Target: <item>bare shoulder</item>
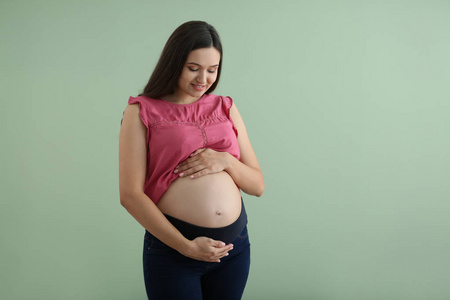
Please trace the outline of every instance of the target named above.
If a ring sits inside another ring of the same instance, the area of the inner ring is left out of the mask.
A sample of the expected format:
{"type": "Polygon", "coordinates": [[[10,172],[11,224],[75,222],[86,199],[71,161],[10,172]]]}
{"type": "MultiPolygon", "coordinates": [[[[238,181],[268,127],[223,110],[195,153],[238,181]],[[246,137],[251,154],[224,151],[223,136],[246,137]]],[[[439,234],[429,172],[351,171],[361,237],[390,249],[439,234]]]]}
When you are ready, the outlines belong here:
{"type": "Polygon", "coordinates": [[[233,122],[240,121],[242,121],[242,118],[236,105],[235,102],[233,102],[231,107],[230,108],[230,116],[233,120],[233,122]]]}
{"type": "Polygon", "coordinates": [[[136,127],[142,129],[140,130],[146,129],[146,127],[142,120],[141,120],[139,104],[135,103],[136,104],[128,104],[124,111],[122,121],[122,128],[126,123],[126,126],[132,126],[136,128],[136,127]]]}
{"type": "Polygon", "coordinates": [[[230,109],[230,116],[235,126],[238,131],[238,140],[240,139],[239,135],[243,136],[241,135],[247,136],[247,133],[245,125],[241,115],[234,101],[230,109]]]}
{"type": "Polygon", "coordinates": [[[240,150],[241,157],[241,161],[249,166],[260,169],[258,162],[250,141],[246,127],[242,118],[234,102],[230,109],[230,116],[238,132],[238,136],[237,138],[240,150]]]}
{"type": "Polygon", "coordinates": [[[124,118],[126,114],[127,115],[132,118],[139,118],[139,104],[137,103],[133,103],[135,104],[128,104],[125,109],[124,112],[124,118]]]}

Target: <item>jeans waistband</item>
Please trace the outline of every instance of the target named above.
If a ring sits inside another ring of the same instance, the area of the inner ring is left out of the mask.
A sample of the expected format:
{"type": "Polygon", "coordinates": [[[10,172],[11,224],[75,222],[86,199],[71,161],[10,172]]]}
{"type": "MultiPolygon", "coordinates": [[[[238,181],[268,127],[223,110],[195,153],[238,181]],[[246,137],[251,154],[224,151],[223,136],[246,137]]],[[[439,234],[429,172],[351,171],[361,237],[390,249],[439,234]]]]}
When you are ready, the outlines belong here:
{"type": "Polygon", "coordinates": [[[195,225],[173,217],[169,215],[164,214],[166,217],[187,239],[192,240],[200,236],[205,236],[228,244],[238,236],[247,224],[247,217],[243,201],[241,196],[241,212],[237,220],[231,224],[224,227],[213,228],[209,227],[203,227],[195,225]]]}

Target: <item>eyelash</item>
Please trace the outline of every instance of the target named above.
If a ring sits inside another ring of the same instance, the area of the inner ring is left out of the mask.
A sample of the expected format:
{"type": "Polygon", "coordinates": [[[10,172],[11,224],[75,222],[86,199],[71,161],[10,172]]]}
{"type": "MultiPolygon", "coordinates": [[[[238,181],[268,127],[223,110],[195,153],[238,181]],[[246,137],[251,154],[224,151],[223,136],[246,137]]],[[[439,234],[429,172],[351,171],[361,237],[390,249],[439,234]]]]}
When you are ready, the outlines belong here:
{"type": "MultiPolygon", "coordinates": [[[[194,71],[192,72],[198,71],[198,69],[193,69],[189,67],[188,67],[190,71],[194,71]]],[[[209,73],[215,73],[216,71],[217,70],[211,71],[208,70],[209,73]]]]}

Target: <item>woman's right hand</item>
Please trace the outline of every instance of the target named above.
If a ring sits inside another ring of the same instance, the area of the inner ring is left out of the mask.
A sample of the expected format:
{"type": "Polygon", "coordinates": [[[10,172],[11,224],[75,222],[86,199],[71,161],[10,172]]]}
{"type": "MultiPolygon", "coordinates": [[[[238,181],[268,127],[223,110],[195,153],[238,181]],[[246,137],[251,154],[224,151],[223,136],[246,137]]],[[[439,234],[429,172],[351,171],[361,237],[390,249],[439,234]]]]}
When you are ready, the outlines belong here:
{"type": "Polygon", "coordinates": [[[181,253],[186,256],[197,260],[209,262],[220,262],[220,258],[227,256],[229,251],[233,250],[233,245],[231,244],[226,245],[226,244],[220,241],[214,240],[210,238],[202,236],[203,237],[198,237],[191,241],[190,240],[189,246],[186,250],[181,253]]]}

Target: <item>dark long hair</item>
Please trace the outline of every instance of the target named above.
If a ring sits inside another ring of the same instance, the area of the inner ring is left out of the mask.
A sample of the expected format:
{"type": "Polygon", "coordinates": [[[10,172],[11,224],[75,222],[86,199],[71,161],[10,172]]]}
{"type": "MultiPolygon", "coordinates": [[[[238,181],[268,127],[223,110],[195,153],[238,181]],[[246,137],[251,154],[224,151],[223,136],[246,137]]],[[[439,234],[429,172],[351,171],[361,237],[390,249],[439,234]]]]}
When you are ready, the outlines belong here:
{"type": "Polygon", "coordinates": [[[218,33],[212,25],[202,21],[189,21],[179,26],[172,34],[167,41],[156,66],[148,82],[143,91],[139,96],[143,95],[151,98],[158,99],[166,95],[174,93],[184,65],[190,52],[196,49],[214,47],[220,52],[220,60],[217,72],[217,79],[205,93],[211,93],[216,87],[219,81],[222,63],[222,45],[218,33]]]}

